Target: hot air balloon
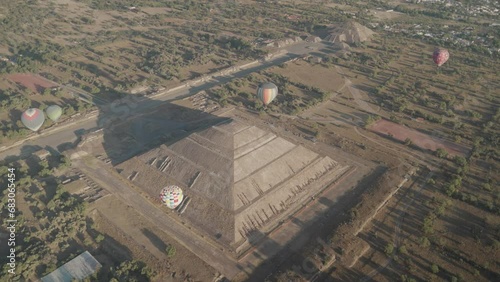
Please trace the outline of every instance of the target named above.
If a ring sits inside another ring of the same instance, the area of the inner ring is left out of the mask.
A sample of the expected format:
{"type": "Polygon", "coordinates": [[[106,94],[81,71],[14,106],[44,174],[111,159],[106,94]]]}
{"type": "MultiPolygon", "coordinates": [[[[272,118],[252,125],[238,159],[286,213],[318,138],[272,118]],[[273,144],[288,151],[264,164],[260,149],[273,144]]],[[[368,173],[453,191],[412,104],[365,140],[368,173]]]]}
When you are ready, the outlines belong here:
{"type": "Polygon", "coordinates": [[[259,99],[263,102],[263,104],[267,106],[270,103],[275,99],[278,93],[278,89],[276,85],[272,83],[268,82],[260,85],[259,86],[257,91],[257,95],[259,99]]]}
{"type": "Polygon", "coordinates": [[[45,119],[44,112],[39,109],[35,108],[31,108],[25,111],[24,111],[21,117],[21,120],[24,125],[29,129],[33,131],[37,131],[43,124],[45,119]]]}
{"type": "Polygon", "coordinates": [[[182,202],[183,198],[183,193],[182,189],[177,186],[173,185],[171,185],[162,189],[160,193],[160,199],[164,205],[165,204],[169,209],[174,209],[182,202]]]}
{"type": "Polygon", "coordinates": [[[55,122],[61,117],[62,113],[62,109],[60,106],[56,105],[52,105],[48,107],[47,108],[45,111],[47,115],[48,118],[55,122]]]}
{"type": "Polygon", "coordinates": [[[436,63],[438,67],[442,66],[449,58],[449,53],[447,49],[440,48],[436,48],[433,54],[433,59],[435,63],[436,63]]]}

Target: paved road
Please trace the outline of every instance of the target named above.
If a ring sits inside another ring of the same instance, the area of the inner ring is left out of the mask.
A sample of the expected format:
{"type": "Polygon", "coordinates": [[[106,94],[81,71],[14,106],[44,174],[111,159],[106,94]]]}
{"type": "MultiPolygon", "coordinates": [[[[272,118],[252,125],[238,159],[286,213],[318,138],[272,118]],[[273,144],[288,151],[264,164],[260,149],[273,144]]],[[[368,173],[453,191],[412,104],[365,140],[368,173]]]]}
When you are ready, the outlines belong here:
{"type": "MultiPolygon", "coordinates": [[[[282,48],[288,52],[283,56],[275,57],[266,62],[260,63],[254,66],[246,68],[229,75],[217,77],[208,81],[187,88],[183,88],[176,91],[166,91],[152,97],[145,98],[135,104],[130,114],[135,115],[149,111],[154,107],[158,106],[162,103],[193,95],[201,91],[206,90],[217,85],[225,83],[237,78],[243,77],[255,72],[283,63],[291,58],[310,53],[318,52],[319,49],[332,52],[329,43],[314,43],[302,42],[282,48]],[[307,46],[314,46],[316,50],[308,49],[307,46]]],[[[66,127],[62,130],[57,130],[44,133],[43,136],[39,136],[23,144],[2,150],[0,148],[0,159],[4,159],[8,156],[17,156],[26,157],[39,148],[37,146],[44,148],[50,147],[58,151],[58,147],[66,143],[74,143],[78,137],[78,132],[82,132],[88,130],[97,129],[97,121],[98,117],[81,121],[66,127]]],[[[100,115],[99,119],[103,118],[100,115]]]]}
{"type": "Polygon", "coordinates": [[[231,279],[237,275],[241,270],[238,263],[233,259],[201,238],[197,238],[189,229],[176,221],[165,215],[165,212],[157,207],[124,182],[117,176],[100,166],[93,167],[87,164],[82,160],[77,160],[72,163],[84,173],[111,193],[120,198],[125,204],[133,207],[135,211],[141,214],[145,219],[149,220],[193,253],[219,271],[223,273],[226,277],[231,279]]]}

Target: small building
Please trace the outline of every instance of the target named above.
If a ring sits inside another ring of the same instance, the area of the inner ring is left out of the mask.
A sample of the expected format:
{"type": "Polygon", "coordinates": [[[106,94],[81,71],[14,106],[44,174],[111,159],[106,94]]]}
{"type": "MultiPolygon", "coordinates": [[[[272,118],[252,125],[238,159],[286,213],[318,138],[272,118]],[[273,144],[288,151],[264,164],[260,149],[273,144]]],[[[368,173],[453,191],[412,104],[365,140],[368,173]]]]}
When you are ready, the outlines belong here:
{"type": "Polygon", "coordinates": [[[81,254],[55,270],[49,274],[41,278],[41,282],[68,282],[78,280],[80,281],[93,274],[103,266],[86,250],[85,252],[81,254]]]}
{"type": "Polygon", "coordinates": [[[44,160],[49,156],[50,156],[51,153],[48,151],[44,149],[40,149],[42,150],[38,150],[32,154],[40,160],[44,160]]]}

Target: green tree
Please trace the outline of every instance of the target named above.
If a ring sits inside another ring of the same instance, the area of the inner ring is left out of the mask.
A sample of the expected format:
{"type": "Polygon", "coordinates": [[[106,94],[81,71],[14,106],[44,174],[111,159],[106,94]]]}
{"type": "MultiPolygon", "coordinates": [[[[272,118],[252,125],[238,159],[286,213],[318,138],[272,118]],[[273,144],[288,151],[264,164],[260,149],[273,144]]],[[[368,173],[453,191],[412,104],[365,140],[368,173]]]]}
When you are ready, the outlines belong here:
{"type": "Polygon", "coordinates": [[[483,185],[483,189],[487,191],[492,191],[491,185],[488,183],[484,183],[483,185]]]}
{"type": "Polygon", "coordinates": [[[406,138],[405,141],[405,145],[407,146],[411,146],[413,144],[411,139],[410,138],[406,138]]]}
{"type": "Polygon", "coordinates": [[[426,237],[422,237],[420,240],[420,246],[424,248],[428,248],[430,245],[431,244],[428,238],[426,237]]]}
{"type": "Polygon", "coordinates": [[[105,238],[102,234],[100,234],[96,237],[95,241],[98,243],[102,242],[105,238]]]}
{"type": "Polygon", "coordinates": [[[467,165],[467,161],[464,157],[460,156],[458,156],[458,155],[454,157],[454,162],[461,167],[465,167],[463,166],[467,165]]]}
{"type": "Polygon", "coordinates": [[[372,124],[380,119],[380,117],[375,115],[369,115],[365,120],[365,128],[369,127],[372,124]]]}
{"type": "Polygon", "coordinates": [[[67,168],[71,166],[71,161],[67,156],[63,155],[60,158],[60,162],[58,167],[59,169],[63,169],[67,168]]]}
{"type": "Polygon", "coordinates": [[[176,248],[172,245],[168,245],[165,250],[168,257],[174,257],[176,253],[176,248]]]}
{"type": "Polygon", "coordinates": [[[392,243],[388,243],[385,248],[384,253],[385,251],[385,254],[389,256],[393,254],[394,249],[394,245],[392,243]]]}
{"type": "Polygon", "coordinates": [[[494,250],[499,250],[500,248],[500,241],[499,241],[495,239],[494,239],[491,245],[491,249],[494,250]]]}
{"type": "Polygon", "coordinates": [[[44,89],[42,94],[45,96],[47,96],[51,94],[51,88],[47,87],[45,88],[44,89]]]}
{"type": "Polygon", "coordinates": [[[431,269],[432,273],[437,274],[439,272],[439,268],[438,265],[434,264],[432,264],[431,269]]]}
{"type": "Polygon", "coordinates": [[[314,136],[315,134],[315,138],[320,139],[322,136],[322,132],[320,130],[316,130],[314,136]]]}
{"type": "Polygon", "coordinates": [[[439,158],[445,158],[448,154],[444,149],[440,148],[439,148],[435,151],[435,155],[439,158]]]}

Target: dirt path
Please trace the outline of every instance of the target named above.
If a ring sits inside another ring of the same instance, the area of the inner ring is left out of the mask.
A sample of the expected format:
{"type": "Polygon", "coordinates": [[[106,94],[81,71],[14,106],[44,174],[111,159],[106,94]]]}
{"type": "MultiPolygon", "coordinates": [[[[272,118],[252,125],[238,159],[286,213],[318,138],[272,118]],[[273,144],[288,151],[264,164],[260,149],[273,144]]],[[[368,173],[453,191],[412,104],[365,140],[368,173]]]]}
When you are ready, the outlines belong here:
{"type": "Polygon", "coordinates": [[[377,107],[377,109],[373,109],[369,104],[364,101],[360,92],[358,89],[352,86],[352,82],[347,78],[345,73],[343,71],[339,66],[335,66],[335,67],[338,72],[339,73],[344,76],[345,81],[345,85],[353,97],[356,102],[364,111],[375,114],[381,111],[380,107],[377,107]]]}
{"type": "Polygon", "coordinates": [[[359,131],[357,127],[354,127],[355,132],[359,135],[370,141],[383,147],[388,150],[394,151],[396,153],[400,155],[402,154],[423,166],[429,166],[432,167],[436,167],[428,162],[428,157],[427,159],[402,148],[398,147],[392,147],[389,145],[387,145],[375,140],[372,138],[365,135],[360,132],[359,131]]]}

